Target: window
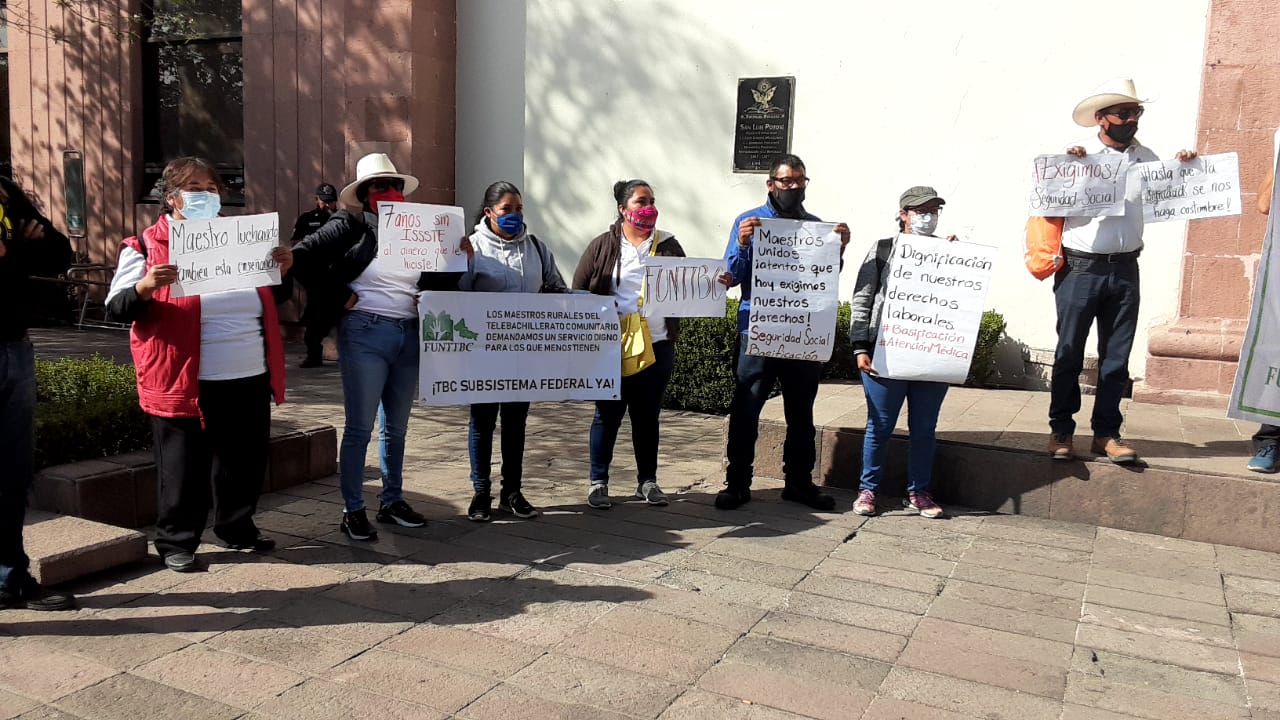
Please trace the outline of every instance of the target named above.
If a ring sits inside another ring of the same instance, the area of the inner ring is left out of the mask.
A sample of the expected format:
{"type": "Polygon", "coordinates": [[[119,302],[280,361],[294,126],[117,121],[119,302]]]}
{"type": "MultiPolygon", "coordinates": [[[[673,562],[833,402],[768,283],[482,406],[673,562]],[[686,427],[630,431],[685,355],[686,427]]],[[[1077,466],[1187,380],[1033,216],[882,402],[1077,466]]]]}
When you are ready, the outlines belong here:
{"type": "Polygon", "coordinates": [[[0,175],[7,177],[12,177],[10,125],[9,61],[8,52],[8,30],[7,5],[0,2],[0,175]]]}
{"type": "Polygon", "coordinates": [[[178,156],[195,155],[209,159],[219,170],[225,186],[223,202],[228,205],[244,205],[243,65],[240,0],[155,0],[143,50],[144,165],[145,173],[144,200],[160,202],[157,188],[165,163],[178,156]]]}

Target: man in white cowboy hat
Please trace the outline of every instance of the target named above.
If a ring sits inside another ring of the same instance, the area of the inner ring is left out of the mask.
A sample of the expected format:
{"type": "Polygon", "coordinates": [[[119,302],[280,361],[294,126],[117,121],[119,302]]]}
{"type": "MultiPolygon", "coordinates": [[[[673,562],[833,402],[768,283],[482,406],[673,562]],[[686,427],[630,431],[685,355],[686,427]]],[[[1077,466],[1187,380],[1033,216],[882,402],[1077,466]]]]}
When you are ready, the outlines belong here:
{"type": "MultiPolygon", "coordinates": [[[[346,311],[338,322],[339,362],[343,387],[345,422],[339,457],[340,487],[345,505],[340,530],[353,540],[372,540],[378,535],[366,517],[363,493],[365,459],[375,419],[380,419],[379,458],[382,480],[377,521],[406,527],[420,527],[427,521],[406,503],[402,490],[405,441],[418,378],[419,362],[417,297],[420,290],[455,290],[462,273],[425,273],[387,268],[374,261],[378,254],[377,214],[378,203],[401,202],[419,186],[416,177],[398,172],[386,153],[366,155],[357,162],[356,177],[338,196],[343,207],[318,230],[308,235],[294,247],[295,266],[304,282],[328,284],[323,294],[346,311]]],[[[469,252],[470,244],[464,238],[462,247],[469,252]]]]}
{"type": "MultiPolygon", "coordinates": [[[[1129,383],[1128,362],[1137,327],[1139,308],[1139,274],[1137,260],[1143,248],[1143,215],[1140,177],[1128,174],[1124,215],[1108,217],[1066,217],[1062,233],[1064,262],[1054,279],[1058,338],[1051,381],[1049,452],[1055,461],[1074,458],[1075,414],[1081,407],[1080,377],[1088,335],[1096,319],[1099,339],[1098,381],[1091,423],[1093,438],[1091,451],[1116,463],[1133,463],[1138,455],[1120,436],[1123,417],[1118,406],[1129,383]]],[[[1131,79],[1116,79],[1103,84],[1076,105],[1072,118],[1080,126],[1098,129],[1095,137],[1066,151],[1079,158],[1089,154],[1120,154],[1126,156],[1126,165],[1159,160],[1156,154],[1135,139],[1146,100],[1140,98],[1131,79]]],[[[1195,151],[1182,150],[1175,155],[1181,161],[1194,159],[1195,151]]]]}

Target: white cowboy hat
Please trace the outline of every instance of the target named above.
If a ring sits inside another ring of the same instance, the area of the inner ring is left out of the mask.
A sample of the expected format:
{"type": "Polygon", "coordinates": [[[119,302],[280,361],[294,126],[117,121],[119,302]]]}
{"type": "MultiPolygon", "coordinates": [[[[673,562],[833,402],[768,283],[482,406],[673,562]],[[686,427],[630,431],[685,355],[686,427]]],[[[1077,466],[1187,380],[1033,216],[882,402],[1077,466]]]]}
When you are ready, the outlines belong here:
{"type": "Polygon", "coordinates": [[[398,173],[394,165],[386,153],[372,153],[361,158],[356,164],[356,180],[345,187],[339,195],[339,200],[344,206],[357,207],[361,204],[356,195],[356,189],[362,184],[372,179],[383,177],[401,179],[404,183],[403,193],[406,197],[418,187],[419,181],[413,176],[398,173]]]}
{"type": "Polygon", "coordinates": [[[1133,81],[1129,79],[1113,79],[1096,88],[1092,94],[1081,101],[1075,108],[1072,115],[1074,121],[1080,126],[1089,127],[1098,125],[1095,113],[1106,108],[1127,103],[1141,103],[1151,102],[1151,99],[1142,99],[1138,97],[1133,81]]]}

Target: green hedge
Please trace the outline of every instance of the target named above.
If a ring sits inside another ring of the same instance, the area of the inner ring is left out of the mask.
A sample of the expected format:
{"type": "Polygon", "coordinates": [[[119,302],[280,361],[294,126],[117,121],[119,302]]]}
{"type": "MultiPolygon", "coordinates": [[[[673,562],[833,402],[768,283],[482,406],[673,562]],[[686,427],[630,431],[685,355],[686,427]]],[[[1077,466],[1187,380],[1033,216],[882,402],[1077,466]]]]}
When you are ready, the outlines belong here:
{"type": "Polygon", "coordinates": [[[36,364],[37,401],[35,415],[36,446],[35,459],[37,468],[135,451],[149,447],[152,439],[149,420],[138,405],[135,369],[96,355],[85,359],[38,360],[36,364]]]}
{"type": "MultiPolygon", "coordinates": [[[[722,318],[688,318],[681,320],[681,328],[673,374],[663,401],[663,407],[716,414],[727,414],[732,400],[735,384],[732,370],[737,331],[737,300],[727,300],[726,315],[722,318]]],[[[1003,317],[992,310],[983,314],[978,341],[967,384],[980,385],[988,378],[993,368],[995,347],[1005,328],[1003,317]]],[[[850,305],[842,302],[838,310],[835,345],[831,359],[824,366],[822,378],[833,380],[859,378],[855,358],[848,335],[850,320],[850,305]]]]}

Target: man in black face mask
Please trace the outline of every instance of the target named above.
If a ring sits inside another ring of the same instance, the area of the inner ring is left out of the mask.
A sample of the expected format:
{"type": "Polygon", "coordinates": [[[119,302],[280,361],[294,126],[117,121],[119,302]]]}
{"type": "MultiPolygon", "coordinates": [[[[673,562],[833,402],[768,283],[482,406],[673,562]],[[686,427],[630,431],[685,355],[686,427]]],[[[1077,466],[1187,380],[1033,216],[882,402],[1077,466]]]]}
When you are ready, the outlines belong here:
{"type": "MultiPolygon", "coordinates": [[[[764,205],[741,214],[734,222],[725,256],[733,284],[741,287],[741,301],[738,312],[739,348],[735,365],[736,389],[730,412],[727,451],[726,487],[715,498],[716,508],[735,509],[749,501],[760,413],[775,384],[781,381],[787,430],[783,456],[784,500],[799,502],[819,510],[830,511],[835,507],[834,498],[818,489],[811,478],[815,462],[813,410],[822,369],[821,362],[792,359],[759,357],[746,354],[747,344],[744,340],[750,311],[753,255],[751,240],[763,217],[822,222],[804,209],[805,192],[809,182],[803,161],[795,155],[785,155],[773,160],[767,182],[768,198],[764,205]]],[[[850,238],[849,227],[843,223],[835,227],[844,249],[850,238]]]]}
{"type": "MultiPolygon", "coordinates": [[[[1142,182],[1137,173],[1128,172],[1124,215],[1107,217],[1066,217],[1062,233],[1064,262],[1054,279],[1058,339],[1051,379],[1049,452],[1054,460],[1072,460],[1074,455],[1075,414],[1081,407],[1080,378],[1089,331],[1097,319],[1099,342],[1098,382],[1091,421],[1093,454],[1117,463],[1133,463],[1138,455],[1120,436],[1123,417],[1118,406],[1129,383],[1128,362],[1138,324],[1139,302],[1139,276],[1137,260],[1143,246],[1142,182]]],[[[1126,166],[1160,159],[1136,139],[1139,119],[1145,111],[1131,79],[1108,81],[1079,103],[1072,114],[1075,123],[1099,130],[1086,144],[1069,147],[1066,153],[1079,157],[1098,153],[1124,155],[1126,166]]],[[[1197,153],[1184,150],[1176,154],[1178,160],[1191,161],[1197,153]]]]}

